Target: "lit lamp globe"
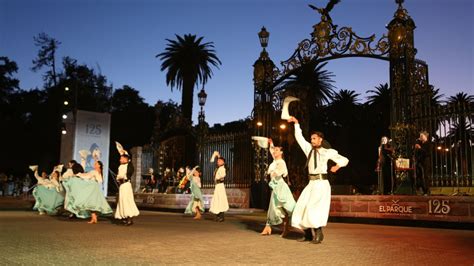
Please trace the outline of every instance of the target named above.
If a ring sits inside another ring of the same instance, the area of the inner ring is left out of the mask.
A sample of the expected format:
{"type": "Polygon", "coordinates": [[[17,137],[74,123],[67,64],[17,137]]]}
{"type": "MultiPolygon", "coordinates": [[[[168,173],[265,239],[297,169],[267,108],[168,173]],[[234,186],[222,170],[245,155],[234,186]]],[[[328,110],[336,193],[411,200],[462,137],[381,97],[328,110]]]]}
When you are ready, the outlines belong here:
{"type": "Polygon", "coordinates": [[[204,86],[198,94],[199,105],[202,107],[205,105],[207,97],[207,93],[205,92],[204,88],[204,86]]]}
{"type": "Polygon", "coordinates": [[[261,46],[264,48],[267,47],[269,38],[269,33],[264,26],[261,30],[258,34],[261,46]]]}

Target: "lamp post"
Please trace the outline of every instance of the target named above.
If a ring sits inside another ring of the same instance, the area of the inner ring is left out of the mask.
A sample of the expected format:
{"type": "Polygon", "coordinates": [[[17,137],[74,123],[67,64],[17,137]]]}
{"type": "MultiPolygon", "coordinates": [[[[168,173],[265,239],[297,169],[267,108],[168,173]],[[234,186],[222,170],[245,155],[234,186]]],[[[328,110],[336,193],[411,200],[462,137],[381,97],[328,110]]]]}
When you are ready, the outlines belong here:
{"type": "Polygon", "coordinates": [[[199,93],[198,94],[198,99],[200,107],[200,110],[198,118],[199,124],[200,126],[204,123],[205,119],[205,114],[203,108],[206,102],[207,98],[207,94],[204,89],[204,85],[203,87],[199,93]]]}
{"type": "Polygon", "coordinates": [[[264,51],[268,44],[269,36],[270,35],[268,31],[267,31],[265,27],[262,27],[261,31],[258,34],[261,46],[264,49],[264,51]]]}
{"type": "MultiPolygon", "coordinates": [[[[259,136],[272,137],[273,119],[274,111],[272,98],[273,96],[272,85],[274,81],[276,67],[266,51],[268,44],[270,33],[263,26],[258,34],[259,40],[262,50],[259,57],[254,64],[254,95],[253,126],[253,134],[259,136]]],[[[268,165],[269,154],[267,149],[262,149],[257,145],[255,145],[254,154],[254,166],[255,182],[254,184],[259,192],[255,192],[254,198],[259,200],[255,203],[256,207],[265,208],[268,204],[268,185],[265,180],[265,176],[268,165]]]]}
{"type": "Polygon", "coordinates": [[[204,89],[204,85],[201,90],[198,94],[198,98],[200,109],[200,111],[198,117],[198,132],[199,136],[198,143],[198,148],[199,156],[198,160],[200,165],[203,165],[203,159],[202,153],[203,155],[204,138],[206,133],[205,116],[204,109],[203,109],[207,99],[207,94],[204,89]]]}

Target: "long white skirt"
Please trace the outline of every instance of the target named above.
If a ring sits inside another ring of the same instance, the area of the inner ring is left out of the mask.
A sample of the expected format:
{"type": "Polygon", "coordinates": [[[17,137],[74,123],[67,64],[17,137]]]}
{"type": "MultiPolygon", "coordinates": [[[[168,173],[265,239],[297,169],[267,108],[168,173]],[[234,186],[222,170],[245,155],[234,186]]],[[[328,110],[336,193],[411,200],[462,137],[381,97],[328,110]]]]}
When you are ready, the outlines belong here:
{"type": "Polygon", "coordinates": [[[327,224],[329,214],[331,197],[331,188],[328,180],[310,180],[308,185],[305,187],[297,201],[292,216],[292,226],[303,230],[309,228],[318,228],[322,226],[326,226],[327,224]]]}
{"type": "Polygon", "coordinates": [[[227,197],[224,184],[220,183],[215,185],[215,188],[213,196],[211,202],[209,211],[212,213],[216,214],[227,211],[229,208],[227,197]]]}
{"type": "Polygon", "coordinates": [[[115,214],[115,218],[118,219],[122,219],[130,217],[138,216],[139,215],[139,211],[134,200],[134,198],[132,186],[130,182],[126,182],[119,186],[119,197],[115,214]]]}

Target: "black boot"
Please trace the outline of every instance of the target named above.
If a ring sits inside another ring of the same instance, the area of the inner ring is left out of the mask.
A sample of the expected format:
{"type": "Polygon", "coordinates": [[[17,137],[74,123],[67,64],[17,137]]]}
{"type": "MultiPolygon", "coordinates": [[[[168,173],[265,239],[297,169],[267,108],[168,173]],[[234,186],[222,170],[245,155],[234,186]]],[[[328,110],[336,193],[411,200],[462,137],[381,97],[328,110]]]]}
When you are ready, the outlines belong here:
{"type": "Polygon", "coordinates": [[[312,234],[311,229],[306,229],[304,230],[305,234],[304,236],[296,240],[299,242],[310,241],[312,240],[312,234]]]}
{"type": "Polygon", "coordinates": [[[132,217],[128,217],[127,219],[126,226],[128,226],[133,225],[133,218],[132,217]]]}
{"type": "Polygon", "coordinates": [[[311,243],[316,244],[322,243],[324,236],[322,232],[322,228],[320,226],[319,228],[313,229],[312,228],[313,236],[313,241],[312,239],[311,243]]]}
{"type": "Polygon", "coordinates": [[[223,222],[224,220],[224,212],[220,212],[218,215],[218,220],[216,221],[220,222],[223,222]]]}

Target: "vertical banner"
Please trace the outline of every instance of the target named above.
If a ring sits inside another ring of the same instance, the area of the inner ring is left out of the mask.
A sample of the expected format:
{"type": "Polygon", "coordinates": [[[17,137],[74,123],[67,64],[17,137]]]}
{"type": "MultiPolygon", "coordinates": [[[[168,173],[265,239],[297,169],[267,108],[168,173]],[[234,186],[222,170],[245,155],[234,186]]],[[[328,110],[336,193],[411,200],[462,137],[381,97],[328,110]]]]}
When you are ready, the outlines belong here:
{"type": "Polygon", "coordinates": [[[88,172],[94,169],[94,163],[100,160],[103,164],[103,177],[102,190],[105,196],[107,194],[109,159],[110,131],[110,113],[98,113],[78,110],[76,117],[75,135],[73,157],[77,162],[81,164],[86,172],[88,172]]]}

